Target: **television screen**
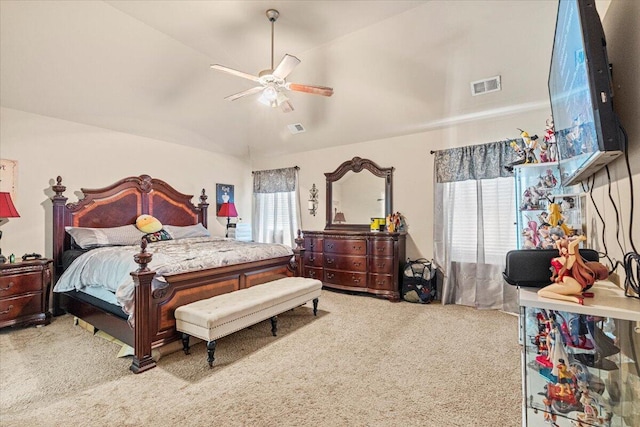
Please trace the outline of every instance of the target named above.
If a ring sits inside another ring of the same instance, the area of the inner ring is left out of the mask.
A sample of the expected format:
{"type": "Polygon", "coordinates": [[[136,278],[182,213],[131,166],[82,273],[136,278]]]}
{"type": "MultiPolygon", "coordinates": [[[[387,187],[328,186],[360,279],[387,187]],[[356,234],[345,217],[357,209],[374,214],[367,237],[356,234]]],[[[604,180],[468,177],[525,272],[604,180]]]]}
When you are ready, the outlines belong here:
{"type": "Polygon", "coordinates": [[[559,0],[556,25],[548,85],[553,119],[554,121],[562,186],[573,185],[587,178],[623,153],[624,146],[620,131],[620,126],[612,106],[612,88],[610,68],[607,56],[605,37],[601,21],[595,6],[595,0],[559,0]]]}

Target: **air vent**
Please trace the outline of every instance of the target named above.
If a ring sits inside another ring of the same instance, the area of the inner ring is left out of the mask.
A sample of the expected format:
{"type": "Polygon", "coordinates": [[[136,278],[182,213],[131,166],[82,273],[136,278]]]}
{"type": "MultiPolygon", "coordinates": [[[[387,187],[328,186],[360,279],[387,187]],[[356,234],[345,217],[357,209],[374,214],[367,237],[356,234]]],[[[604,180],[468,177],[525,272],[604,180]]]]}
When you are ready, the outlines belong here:
{"type": "Polygon", "coordinates": [[[297,123],[295,124],[291,124],[287,126],[291,133],[293,134],[302,133],[306,131],[306,130],[301,123],[297,123]]]}
{"type": "Polygon", "coordinates": [[[473,96],[484,94],[501,90],[501,77],[499,76],[489,78],[473,82],[471,82],[471,90],[473,96]]]}

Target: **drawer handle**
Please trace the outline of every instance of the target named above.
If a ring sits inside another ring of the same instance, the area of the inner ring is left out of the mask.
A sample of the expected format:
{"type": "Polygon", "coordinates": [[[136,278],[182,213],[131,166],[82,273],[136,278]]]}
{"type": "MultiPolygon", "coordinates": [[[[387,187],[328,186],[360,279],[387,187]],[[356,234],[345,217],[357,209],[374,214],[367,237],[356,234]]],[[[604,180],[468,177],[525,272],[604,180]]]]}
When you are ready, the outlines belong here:
{"type": "Polygon", "coordinates": [[[361,262],[359,261],[353,261],[353,265],[356,267],[360,267],[361,266],[361,262]]]}
{"type": "Polygon", "coordinates": [[[329,258],[327,258],[326,261],[327,264],[333,264],[334,260],[335,259],[329,258]]]}
{"type": "Polygon", "coordinates": [[[332,273],[327,273],[327,277],[328,279],[332,279],[336,276],[332,273]]]}
{"type": "Polygon", "coordinates": [[[13,287],[14,286],[14,282],[9,282],[8,286],[3,288],[0,288],[0,291],[6,291],[13,287]]]}
{"type": "Polygon", "coordinates": [[[327,247],[330,249],[332,249],[334,246],[335,245],[330,243],[326,245],[328,246],[327,247]]]}
{"type": "Polygon", "coordinates": [[[356,284],[359,284],[361,280],[361,279],[355,276],[352,276],[352,282],[356,284]]]}
{"type": "Polygon", "coordinates": [[[386,263],[384,262],[380,263],[378,263],[377,266],[379,268],[384,268],[386,263]]]}
{"type": "Polygon", "coordinates": [[[352,248],[355,250],[358,250],[358,252],[361,248],[361,246],[359,245],[356,246],[355,244],[352,248]]]}
{"type": "Polygon", "coordinates": [[[377,248],[378,252],[383,252],[385,249],[385,247],[379,247],[377,248]]]}
{"type": "Polygon", "coordinates": [[[7,309],[7,310],[0,312],[0,315],[4,315],[9,313],[13,308],[13,305],[9,305],[7,309]]]}
{"type": "Polygon", "coordinates": [[[310,278],[315,278],[316,274],[317,273],[313,270],[312,270],[308,273],[310,278]]]}
{"type": "Polygon", "coordinates": [[[314,245],[312,242],[310,245],[310,249],[313,250],[314,246],[314,245]]]}
{"type": "Polygon", "coordinates": [[[383,280],[379,280],[375,282],[377,283],[376,284],[381,286],[385,284],[385,281],[383,280]]]}
{"type": "Polygon", "coordinates": [[[310,258],[309,256],[309,261],[312,262],[316,261],[315,260],[315,257],[311,256],[310,258]]]}

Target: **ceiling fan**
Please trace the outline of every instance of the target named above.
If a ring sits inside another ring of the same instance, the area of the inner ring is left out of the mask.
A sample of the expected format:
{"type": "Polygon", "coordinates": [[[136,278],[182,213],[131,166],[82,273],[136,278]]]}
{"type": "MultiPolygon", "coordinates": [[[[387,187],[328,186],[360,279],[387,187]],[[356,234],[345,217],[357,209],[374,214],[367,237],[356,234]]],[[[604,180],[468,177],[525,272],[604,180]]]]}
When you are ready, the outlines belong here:
{"type": "Polygon", "coordinates": [[[271,35],[271,69],[261,71],[257,76],[226,67],[218,64],[211,65],[212,69],[221,71],[259,83],[260,85],[238,93],[225,97],[225,100],[232,101],[248,95],[256,94],[262,92],[259,101],[264,104],[273,107],[279,107],[285,112],[289,112],[294,110],[293,106],[284,93],[284,90],[296,91],[325,96],[333,96],[333,89],[329,87],[308,85],[287,82],[286,78],[301,61],[293,55],[286,54],[278,65],[274,69],[274,24],[279,16],[279,12],[273,8],[266,11],[266,15],[271,23],[272,28],[271,35]]]}

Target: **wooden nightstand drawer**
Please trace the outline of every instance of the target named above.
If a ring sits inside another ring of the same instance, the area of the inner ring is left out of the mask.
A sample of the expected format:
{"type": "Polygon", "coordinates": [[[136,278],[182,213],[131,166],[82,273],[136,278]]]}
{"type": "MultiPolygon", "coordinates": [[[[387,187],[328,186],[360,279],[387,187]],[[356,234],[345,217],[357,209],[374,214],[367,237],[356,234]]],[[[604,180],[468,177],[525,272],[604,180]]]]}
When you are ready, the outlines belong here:
{"type": "Polygon", "coordinates": [[[371,263],[370,272],[374,273],[393,274],[394,262],[394,258],[390,257],[375,257],[371,259],[371,263]]]}
{"type": "Polygon", "coordinates": [[[0,298],[10,297],[10,296],[23,293],[41,291],[42,289],[42,273],[37,271],[21,274],[15,274],[4,276],[0,276],[0,298]]]}
{"type": "Polygon", "coordinates": [[[51,316],[49,309],[49,294],[52,275],[51,270],[52,260],[42,258],[36,260],[21,262],[0,264],[0,327],[37,324],[48,324],[51,316]]]}
{"type": "Polygon", "coordinates": [[[20,317],[41,313],[42,297],[41,293],[11,298],[7,298],[0,300],[0,322],[13,319],[20,317]]]}

